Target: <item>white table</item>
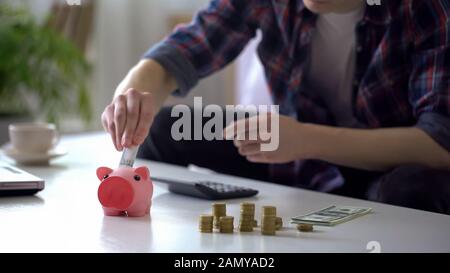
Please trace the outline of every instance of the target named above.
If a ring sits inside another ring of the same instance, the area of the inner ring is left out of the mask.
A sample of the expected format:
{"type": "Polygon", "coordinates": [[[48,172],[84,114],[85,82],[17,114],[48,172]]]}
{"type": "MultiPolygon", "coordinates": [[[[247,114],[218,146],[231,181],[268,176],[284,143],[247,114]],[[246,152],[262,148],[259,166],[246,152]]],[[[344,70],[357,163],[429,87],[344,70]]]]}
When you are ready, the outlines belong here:
{"type": "MultiPolygon", "coordinates": [[[[257,203],[257,216],[262,205],[275,205],[286,227],[275,236],[262,236],[259,232],[226,234],[203,234],[198,232],[198,215],[211,212],[211,202],[170,193],[160,184],[155,183],[151,218],[104,217],[97,196],[98,181],[95,174],[96,168],[101,165],[115,167],[121,155],[113,150],[108,136],[99,133],[85,135],[65,137],[61,144],[69,153],[64,157],[53,161],[50,167],[22,167],[26,170],[47,180],[45,190],[33,197],[0,198],[0,252],[369,252],[366,248],[368,241],[378,241],[382,252],[425,252],[450,251],[450,217],[443,215],[319,193],[223,175],[210,175],[208,179],[257,188],[260,192],[259,196],[245,200],[257,203]],[[331,228],[318,228],[312,233],[300,233],[289,222],[290,217],[328,206],[332,204],[373,207],[374,213],[331,228]]],[[[153,176],[188,179],[204,177],[206,175],[191,172],[186,169],[159,163],[139,161],[136,165],[147,164],[153,176]]],[[[227,201],[227,213],[238,218],[240,200],[227,201]]]]}

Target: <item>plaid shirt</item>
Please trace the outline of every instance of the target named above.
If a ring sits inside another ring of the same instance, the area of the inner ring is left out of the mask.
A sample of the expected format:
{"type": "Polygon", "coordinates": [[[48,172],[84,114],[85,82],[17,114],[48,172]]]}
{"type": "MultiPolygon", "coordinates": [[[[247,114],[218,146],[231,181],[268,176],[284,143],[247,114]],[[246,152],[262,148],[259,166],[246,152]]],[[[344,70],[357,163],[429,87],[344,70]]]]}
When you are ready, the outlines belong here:
{"type": "MultiPolygon", "coordinates": [[[[391,0],[382,2],[381,6],[367,6],[364,17],[356,26],[356,65],[353,87],[353,111],[355,128],[372,128],[418,126],[444,147],[450,150],[450,45],[450,2],[445,0],[391,0]]],[[[330,125],[335,125],[335,121],[320,98],[305,92],[304,78],[311,40],[315,27],[317,15],[306,9],[302,0],[214,0],[208,8],[199,12],[191,24],[178,27],[173,33],[146,53],[145,57],[157,60],[177,79],[180,94],[184,94],[196,84],[198,80],[222,68],[236,58],[258,29],[263,33],[257,52],[265,70],[265,75],[275,104],[280,105],[280,113],[294,117],[300,121],[330,125]]],[[[328,163],[315,161],[299,161],[288,164],[272,166],[274,176],[291,181],[293,185],[324,191],[330,191],[340,186],[344,182],[338,168],[328,163]]]]}

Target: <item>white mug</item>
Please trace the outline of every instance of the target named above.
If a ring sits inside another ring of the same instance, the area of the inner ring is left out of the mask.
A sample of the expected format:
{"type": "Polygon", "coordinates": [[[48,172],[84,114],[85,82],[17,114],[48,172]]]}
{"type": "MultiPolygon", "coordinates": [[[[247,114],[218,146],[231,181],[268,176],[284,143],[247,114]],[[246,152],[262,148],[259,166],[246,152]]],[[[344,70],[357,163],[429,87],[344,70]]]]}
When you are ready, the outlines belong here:
{"type": "Polygon", "coordinates": [[[59,140],[59,135],[54,124],[44,123],[18,123],[9,125],[9,134],[11,143],[15,150],[25,153],[45,153],[55,147],[59,140]]]}

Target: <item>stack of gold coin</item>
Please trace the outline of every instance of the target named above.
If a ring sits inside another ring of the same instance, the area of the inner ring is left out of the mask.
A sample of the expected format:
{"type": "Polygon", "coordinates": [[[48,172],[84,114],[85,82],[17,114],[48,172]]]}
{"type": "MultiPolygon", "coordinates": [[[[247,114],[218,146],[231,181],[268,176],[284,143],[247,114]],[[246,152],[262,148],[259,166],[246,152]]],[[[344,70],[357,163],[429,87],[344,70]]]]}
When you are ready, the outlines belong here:
{"type": "Polygon", "coordinates": [[[239,231],[244,232],[252,232],[253,230],[254,224],[255,218],[254,220],[255,214],[255,204],[253,203],[241,203],[240,207],[241,207],[240,213],[239,230],[239,231]]]}
{"type": "Polygon", "coordinates": [[[276,227],[276,217],[274,216],[263,216],[263,218],[261,220],[261,233],[264,235],[275,235],[276,227]]]}
{"type": "Polygon", "coordinates": [[[283,222],[281,217],[276,217],[276,230],[280,230],[283,226],[283,222]]]}
{"type": "Polygon", "coordinates": [[[276,207],[272,206],[263,206],[262,209],[262,216],[275,216],[276,218],[276,207]]]}
{"type": "Polygon", "coordinates": [[[225,216],[226,216],[226,204],[224,203],[214,203],[212,206],[212,213],[214,217],[214,227],[215,229],[219,229],[220,227],[220,217],[225,216]]]}
{"type": "Polygon", "coordinates": [[[212,233],[213,229],[213,216],[211,215],[201,215],[199,221],[199,228],[200,232],[205,233],[212,233]]]}
{"type": "Polygon", "coordinates": [[[265,206],[262,208],[261,227],[261,233],[264,235],[275,235],[276,227],[276,207],[270,206],[265,206]]]}
{"type": "Polygon", "coordinates": [[[297,227],[298,230],[302,232],[312,232],[313,230],[313,225],[309,224],[298,224],[297,227]]]}
{"type": "Polygon", "coordinates": [[[220,219],[219,223],[220,223],[219,227],[219,231],[222,233],[233,233],[234,229],[234,217],[230,216],[221,216],[220,219]]]}

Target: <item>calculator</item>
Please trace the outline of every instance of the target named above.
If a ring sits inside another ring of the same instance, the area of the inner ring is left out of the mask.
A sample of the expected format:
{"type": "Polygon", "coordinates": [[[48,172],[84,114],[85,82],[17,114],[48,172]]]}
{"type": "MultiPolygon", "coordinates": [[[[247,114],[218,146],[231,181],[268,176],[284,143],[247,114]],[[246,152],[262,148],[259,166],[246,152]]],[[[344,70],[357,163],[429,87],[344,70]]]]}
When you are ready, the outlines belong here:
{"type": "Polygon", "coordinates": [[[211,200],[231,199],[249,197],[257,195],[258,191],[254,189],[226,184],[217,182],[207,181],[179,181],[167,178],[151,177],[152,181],[167,184],[169,191],[178,194],[186,195],[199,198],[211,200]]]}

